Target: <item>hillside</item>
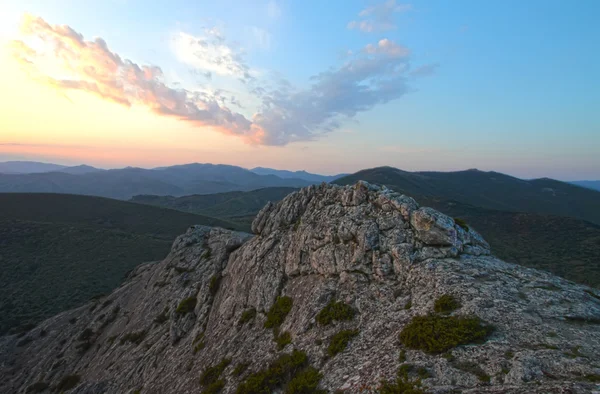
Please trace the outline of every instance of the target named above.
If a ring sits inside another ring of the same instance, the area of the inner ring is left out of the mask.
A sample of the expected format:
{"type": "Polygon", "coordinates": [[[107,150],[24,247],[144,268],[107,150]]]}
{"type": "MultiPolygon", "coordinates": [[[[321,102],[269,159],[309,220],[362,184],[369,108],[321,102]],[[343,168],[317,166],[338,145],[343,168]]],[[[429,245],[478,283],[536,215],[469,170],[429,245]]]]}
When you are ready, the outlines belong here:
{"type": "Polygon", "coordinates": [[[180,197],[147,195],[134,196],[131,200],[133,202],[169,208],[191,213],[202,214],[214,217],[218,217],[239,223],[249,232],[251,221],[260,210],[269,202],[277,202],[298,189],[293,188],[273,187],[244,192],[240,191],[224,193],[184,196],[180,197]]]}
{"type": "Polygon", "coordinates": [[[453,172],[408,172],[389,167],[380,167],[361,171],[333,182],[340,185],[353,183],[361,179],[366,181],[385,185],[399,192],[412,196],[418,200],[422,198],[438,198],[444,200],[452,200],[471,205],[494,210],[538,213],[573,217],[600,224],[600,193],[595,191],[567,183],[545,178],[541,179],[527,180],[518,179],[501,173],[472,170],[453,172]]]}
{"type": "Polygon", "coordinates": [[[269,187],[301,187],[313,183],[302,179],[283,179],[273,175],[259,175],[240,167],[224,165],[202,164],[192,164],[152,169],[129,168],[101,171],[96,171],[87,167],[74,167],[62,172],[51,172],[27,174],[0,174],[0,193],[53,193],[87,195],[106,197],[127,200],[136,195],[151,194],[149,195],[176,196],[218,193],[234,191],[246,191],[269,187]]]}
{"type": "Polygon", "coordinates": [[[367,183],[344,187],[328,185],[311,186],[265,207],[252,224],[256,236],[200,226],[191,228],[174,243],[170,255],[161,262],[137,267],[124,285],[107,296],[51,318],[23,335],[0,337],[0,392],[143,393],[363,393],[502,393],[525,394],[594,392],[600,379],[600,295],[594,290],[539,271],[507,263],[491,256],[487,243],[479,234],[431,208],[420,207],[413,199],[367,183]]]}
{"type": "Polygon", "coordinates": [[[572,181],[574,182],[569,182],[571,183],[580,186],[585,187],[591,189],[600,191],[600,181],[572,181]]]}
{"type": "Polygon", "coordinates": [[[236,225],[222,220],[170,210],[95,197],[49,194],[0,194],[0,301],[0,334],[10,330],[36,323],[63,310],[77,306],[102,293],[108,293],[122,282],[125,274],[139,264],[164,258],[176,236],[192,225],[199,223],[236,229],[236,225]]]}

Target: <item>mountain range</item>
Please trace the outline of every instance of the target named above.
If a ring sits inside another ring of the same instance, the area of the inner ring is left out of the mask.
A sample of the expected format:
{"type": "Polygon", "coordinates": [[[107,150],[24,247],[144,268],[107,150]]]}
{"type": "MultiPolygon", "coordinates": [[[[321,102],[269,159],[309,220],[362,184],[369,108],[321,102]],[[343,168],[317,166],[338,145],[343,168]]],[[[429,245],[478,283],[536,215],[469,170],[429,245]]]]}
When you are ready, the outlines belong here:
{"type": "Polygon", "coordinates": [[[390,189],[362,181],[346,186],[322,184],[306,187],[275,204],[267,204],[252,223],[252,234],[195,225],[176,239],[166,259],[137,266],[122,284],[112,292],[50,318],[23,332],[0,337],[0,393],[225,393],[248,394],[271,393],[503,393],[526,394],[595,392],[600,381],[600,295],[597,290],[562,279],[546,272],[507,263],[492,255],[487,241],[471,227],[390,189]]]}

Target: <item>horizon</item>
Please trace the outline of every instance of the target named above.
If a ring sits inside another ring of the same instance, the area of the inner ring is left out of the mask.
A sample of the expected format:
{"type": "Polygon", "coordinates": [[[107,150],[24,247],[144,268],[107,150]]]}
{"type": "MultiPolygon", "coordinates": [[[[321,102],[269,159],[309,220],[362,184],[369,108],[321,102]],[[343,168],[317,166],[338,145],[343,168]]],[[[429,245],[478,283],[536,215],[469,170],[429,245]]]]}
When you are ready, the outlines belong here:
{"type": "MultiPolygon", "coordinates": [[[[25,163],[42,164],[63,166],[67,168],[73,167],[86,166],[105,171],[114,170],[120,170],[130,168],[148,170],[155,170],[161,168],[192,165],[197,164],[203,165],[226,166],[234,166],[251,171],[255,169],[265,169],[279,171],[300,172],[304,172],[315,175],[328,176],[350,175],[362,171],[388,167],[402,171],[408,171],[401,168],[390,166],[367,167],[351,172],[325,173],[308,171],[304,169],[294,169],[276,168],[261,166],[247,167],[224,163],[195,162],[185,163],[177,163],[164,166],[147,167],[131,166],[109,167],[92,166],[86,163],[73,164],[69,163],[47,162],[41,162],[26,160],[11,160],[9,161],[0,161],[0,164],[13,163],[25,163]]],[[[545,176],[530,178],[520,177],[516,175],[492,170],[487,170],[476,168],[463,168],[465,169],[445,170],[438,170],[434,169],[411,171],[407,172],[439,172],[446,173],[471,171],[490,172],[494,172],[499,173],[519,179],[525,180],[546,179],[551,179],[564,182],[587,181],[598,182],[600,179],[561,179],[545,176]]]]}
{"type": "Polygon", "coordinates": [[[83,2],[60,0],[52,4],[39,0],[9,0],[0,4],[0,85],[0,106],[5,110],[0,124],[0,161],[34,161],[73,166],[82,163],[99,168],[113,169],[127,167],[151,168],[198,162],[234,165],[249,169],[259,167],[333,175],[386,166],[412,171],[462,171],[473,168],[504,173],[521,179],[550,178],[566,181],[600,180],[600,115],[596,108],[600,100],[600,54],[592,50],[600,37],[600,28],[595,22],[600,3],[585,0],[570,8],[558,1],[507,2],[496,4],[465,0],[457,4],[427,1],[336,1],[328,4],[274,0],[239,2],[229,0],[215,4],[177,0],[164,4],[147,4],[137,0],[96,3],[93,14],[83,2]]]}

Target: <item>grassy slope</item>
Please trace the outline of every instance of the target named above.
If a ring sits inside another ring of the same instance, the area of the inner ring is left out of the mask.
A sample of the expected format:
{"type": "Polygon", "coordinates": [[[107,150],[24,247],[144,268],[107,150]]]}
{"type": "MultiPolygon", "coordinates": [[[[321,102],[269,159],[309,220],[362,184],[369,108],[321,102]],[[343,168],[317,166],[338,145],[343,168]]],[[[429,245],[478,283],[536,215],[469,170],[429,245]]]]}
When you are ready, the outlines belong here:
{"type": "Polygon", "coordinates": [[[181,197],[161,196],[151,196],[145,195],[139,196],[135,196],[131,201],[139,203],[175,209],[188,212],[224,218],[236,222],[248,231],[251,223],[255,215],[261,209],[270,201],[278,201],[298,189],[283,187],[275,187],[271,188],[265,188],[247,192],[233,192],[204,195],[194,195],[181,197]]]}
{"type": "Polygon", "coordinates": [[[159,260],[166,256],[175,237],[184,232],[190,225],[201,224],[234,228],[240,226],[222,220],[165,209],[101,198],[69,195],[21,194],[0,194],[0,291],[0,334],[18,326],[36,323],[63,310],[80,305],[99,293],[107,293],[119,285],[127,272],[140,263],[159,260]]]}

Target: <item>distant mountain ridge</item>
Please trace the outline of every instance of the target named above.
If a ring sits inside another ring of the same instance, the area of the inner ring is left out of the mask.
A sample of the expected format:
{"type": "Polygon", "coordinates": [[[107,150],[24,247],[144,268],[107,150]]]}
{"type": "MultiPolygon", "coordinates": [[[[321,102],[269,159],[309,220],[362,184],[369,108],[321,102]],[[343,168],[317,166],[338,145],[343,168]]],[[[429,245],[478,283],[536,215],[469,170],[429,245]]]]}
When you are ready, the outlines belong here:
{"type": "Polygon", "coordinates": [[[600,192],[568,183],[547,178],[524,180],[493,171],[487,172],[476,170],[449,172],[409,172],[390,167],[379,167],[363,170],[351,175],[338,179],[332,183],[343,185],[352,184],[359,180],[385,185],[398,192],[408,195],[429,206],[436,207],[436,201],[454,200],[462,203],[493,210],[547,214],[579,218],[600,225],[600,192]]]}
{"type": "Polygon", "coordinates": [[[283,179],[274,175],[260,175],[243,168],[234,166],[193,163],[185,165],[148,169],[130,167],[111,170],[97,170],[87,166],[73,167],[69,171],[19,174],[0,174],[0,192],[43,193],[55,193],[89,195],[121,199],[129,199],[134,196],[147,194],[167,196],[180,196],[196,194],[208,194],[235,191],[246,191],[269,187],[301,187],[316,183],[301,179],[291,178],[283,179]]]}
{"type": "Polygon", "coordinates": [[[582,181],[574,181],[570,182],[570,183],[591,189],[600,191],[600,180],[592,181],[588,180],[584,180],[582,181]]]}
{"type": "Polygon", "coordinates": [[[317,174],[309,173],[303,170],[301,171],[276,170],[276,169],[260,167],[257,167],[249,170],[260,175],[275,175],[283,179],[296,178],[318,183],[325,182],[330,182],[350,174],[339,174],[330,176],[317,174]]]}

